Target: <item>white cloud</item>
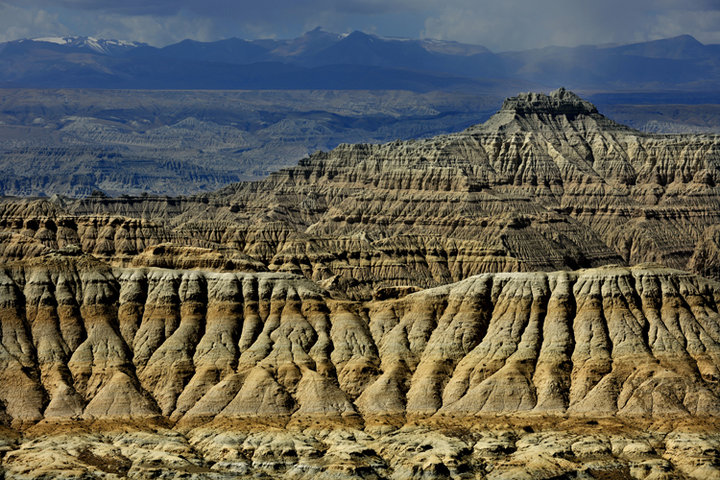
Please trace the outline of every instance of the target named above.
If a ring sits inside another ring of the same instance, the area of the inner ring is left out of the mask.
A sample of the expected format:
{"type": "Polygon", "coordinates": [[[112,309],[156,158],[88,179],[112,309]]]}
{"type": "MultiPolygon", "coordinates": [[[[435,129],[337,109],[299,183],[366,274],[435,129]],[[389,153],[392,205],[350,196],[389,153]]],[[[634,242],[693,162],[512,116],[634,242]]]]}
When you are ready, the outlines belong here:
{"type": "Polygon", "coordinates": [[[97,17],[99,28],[95,35],[101,38],[112,38],[144,42],[153,45],[164,45],[177,42],[187,38],[191,38],[201,41],[215,40],[213,21],[207,18],[186,16],[181,12],[174,15],[162,18],[146,15],[139,15],[125,16],[118,14],[102,14],[97,17]]]}
{"type": "Polygon", "coordinates": [[[49,12],[43,9],[25,9],[10,5],[0,3],[0,41],[8,41],[20,38],[44,36],[44,35],[67,34],[68,30],[58,19],[58,15],[49,12]]]}
{"type": "Polygon", "coordinates": [[[649,37],[656,39],[684,34],[690,32],[700,41],[707,44],[714,43],[720,43],[720,10],[709,11],[695,10],[689,10],[687,11],[676,11],[671,14],[665,13],[658,15],[656,23],[649,30],[649,37]]]}
{"type": "Polygon", "coordinates": [[[681,2],[674,0],[605,0],[601,2],[582,0],[553,0],[549,1],[513,0],[456,0],[450,2],[434,16],[427,17],[421,35],[430,38],[441,38],[481,44],[497,51],[540,47],[549,45],[570,46],[589,44],[642,41],[689,33],[704,42],[715,42],[720,36],[720,4],[711,0],[688,0],[681,2]]]}

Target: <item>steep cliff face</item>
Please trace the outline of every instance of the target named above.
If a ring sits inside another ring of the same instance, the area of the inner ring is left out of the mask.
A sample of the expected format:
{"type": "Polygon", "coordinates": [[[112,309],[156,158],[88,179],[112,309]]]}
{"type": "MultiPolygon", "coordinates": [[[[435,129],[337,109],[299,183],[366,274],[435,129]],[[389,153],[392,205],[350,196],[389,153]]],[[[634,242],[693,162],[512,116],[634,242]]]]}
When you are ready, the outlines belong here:
{"type": "Polygon", "coordinates": [[[365,303],[331,300],[325,291],[299,275],[275,273],[227,273],[146,268],[108,268],[91,259],[50,256],[29,264],[4,267],[1,274],[2,368],[0,396],[5,412],[17,424],[51,418],[102,418],[163,416],[177,422],[219,417],[365,418],[407,416],[537,413],[570,415],[711,416],[720,413],[720,318],[717,314],[720,286],[698,277],[662,268],[602,268],[576,272],[485,274],[397,299],[365,303]]]}
{"type": "MultiPolygon", "coordinates": [[[[72,244],[118,266],[131,265],[135,256],[161,243],[219,250],[249,266],[257,261],[270,270],[298,273],[354,298],[370,299],[375,288],[410,284],[425,288],[462,280],[474,274],[509,271],[540,271],[655,262],[719,278],[713,230],[720,222],[720,135],[648,135],[621,126],[600,115],[595,107],[562,88],[550,95],[524,94],[509,99],[490,121],[459,133],[421,140],[374,145],[342,145],[330,152],[314,154],[295,167],[276,172],[263,181],[237,184],[214,194],[179,198],[160,197],[61,199],[3,202],[0,223],[5,235],[23,235],[11,239],[1,253],[4,258],[19,258],[72,244]]],[[[204,259],[184,264],[220,268],[229,263],[204,259]]]]}
{"type": "MultiPolygon", "coordinates": [[[[278,173],[261,184],[239,185],[232,190],[241,215],[257,219],[261,214],[297,229],[300,218],[305,234],[323,236],[365,234],[377,239],[411,235],[442,244],[441,238],[478,242],[490,254],[479,271],[528,270],[599,265],[605,263],[656,261],[678,269],[687,267],[695,246],[708,227],[718,224],[720,137],[708,135],[645,135],[604,119],[591,104],[562,89],[550,95],[526,94],[507,100],[501,110],[486,123],[460,133],[427,140],[376,145],[346,145],[326,154],[315,154],[295,168],[278,173]],[[270,192],[272,210],[256,200],[270,192]]],[[[415,250],[421,259],[429,256],[419,248],[415,250]]]]}
{"type": "Polygon", "coordinates": [[[301,276],[285,273],[251,273],[110,267],[88,255],[51,255],[4,265],[0,271],[0,418],[7,427],[0,427],[0,465],[7,478],[77,478],[158,477],[222,478],[263,473],[268,478],[502,478],[549,478],[585,472],[591,478],[650,478],[702,478],[717,475],[720,401],[720,283],[660,266],[607,267],[577,271],[481,274],[453,284],[412,293],[401,298],[363,302],[331,299],[327,291],[301,276]]]}

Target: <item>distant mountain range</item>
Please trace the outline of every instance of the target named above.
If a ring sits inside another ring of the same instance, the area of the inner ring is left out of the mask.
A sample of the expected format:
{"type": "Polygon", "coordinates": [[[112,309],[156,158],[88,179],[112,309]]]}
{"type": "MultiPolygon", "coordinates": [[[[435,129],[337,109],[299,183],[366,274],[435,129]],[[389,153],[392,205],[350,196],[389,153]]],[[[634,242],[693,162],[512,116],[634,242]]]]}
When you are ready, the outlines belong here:
{"type": "Polygon", "coordinates": [[[434,90],[509,93],[524,89],[553,87],[561,84],[575,89],[617,92],[631,90],[712,92],[720,90],[720,45],[705,45],[688,35],[637,44],[546,48],[523,51],[495,53],[481,46],[434,40],[418,40],[382,37],[357,31],[349,34],[331,33],[318,28],[294,39],[250,41],[234,38],[212,42],[185,41],[159,48],[142,43],[79,37],[53,37],[17,40],[0,44],[0,87],[174,89],[400,89],[423,92],[434,90]]]}

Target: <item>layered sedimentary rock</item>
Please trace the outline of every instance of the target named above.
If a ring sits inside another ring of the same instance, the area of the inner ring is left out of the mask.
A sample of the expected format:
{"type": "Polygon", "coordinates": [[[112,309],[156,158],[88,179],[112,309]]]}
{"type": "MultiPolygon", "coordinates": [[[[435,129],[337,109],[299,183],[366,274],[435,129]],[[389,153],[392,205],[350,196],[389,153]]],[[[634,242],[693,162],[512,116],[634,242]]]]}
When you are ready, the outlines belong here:
{"type": "MultiPolygon", "coordinates": [[[[84,197],[98,190],[112,196],[147,193],[173,195],[213,191],[238,181],[262,178],[272,171],[295,164],[297,160],[318,149],[332,148],[341,142],[372,141],[383,142],[398,138],[412,138],[456,131],[486,117],[502,98],[495,95],[432,92],[420,94],[407,91],[327,90],[111,90],[106,83],[101,91],[72,88],[57,90],[0,88],[0,195],[33,196],[58,194],[84,197]]],[[[27,52],[22,63],[27,65],[27,52]]]]}
{"type": "Polygon", "coordinates": [[[381,145],[347,145],[311,157],[260,182],[239,184],[218,193],[192,197],[5,199],[0,205],[0,478],[337,478],[635,478],[639,479],[710,478],[720,476],[720,285],[714,281],[720,267],[720,193],[717,189],[720,136],[648,136],[613,123],[575,95],[560,89],[549,96],[528,94],[507,100],[502,110],[487,123],[454,135],[381,145]]]}
{"type": "Polygon", "coordinates": [[[480,413],[529,413],[573,415],[710,416],[720,413],[720,325],[718,284],[689,274],[658,267],[609,267],[575,272],[484,274],[453,284],[409,294],[405,297],[364,303],[331,299],[326,291],[300,276],[282,273],[246,273],[148,268],[109,268],[88,257],[47,256],[39,261],[2,268],[2,361],[0,402],[15,425],[49,418],[164,417],[179,422],[214,417],[345,418],[349,421],[394,415],[422,418],[430,415],[471,416],[480,413]]]}
{"type": "Polygon", "coordinates": [[[363,302],[332,299],[328,292],[302,276],[286,273],[247,273],[108,266],[87,255],[52,255],[5,265],[0,272],[0,403],[5,424],[2,465],[8,478],[39,478],[43,475],[103,477],[193,474],[197,478],[222,478],[263,472],[273,477],[310,478],[319,474],[345,478],[515,478],[522,473],[543,479],[574,472],[622,472],[635,478],[698,478],[715,473],[720,441],[715,420],[720,411],[720,283],[660,266],[608,267],[576,271],[481,274],[456,283],[393,298],[363,302]]]}
{"type": "Polygon", "coordinates": [[[151,429],[125,425],[121,429],[111,424],[84,426],[81,431],[52,433],[40,430],[30,433],[25,441],[0,437],[0,447],[5,453],[2,465],[6,478],[20,479],[59,478],[144,479],[148,478],[229,479],[243,478],[314,479],[545,479],[568,478],[599,479],[695,479],[716,478],[720,437],[716,434],[681,427],[669,433],[652,425],[631,425],[603,420],[594,425],[587,422],[525,423],[487,423],[481,427],[469,425],[397,426],[331,429],[319,427],[281,429],[273,426],[243,428],[224,423],[215,423],[180,432],[155,424],[151,429]]]}
{"type": "Polygon", "coordinates": [[[295,167],[277,172],[261,182],[237,184],[217,193],[191,197],[161,197],[60,199],[3,202],[0,223],[5,234],[21,234],[3,254],[5,258],[42,253],[34,240],[51,249],[73,244],[116,265],[130,265],[134,256],[160,243],[215,249],[229,249],[258,261],[270,270],[297,273],[329,285],[352,298],[371,298],[374,288],[409,284],[424,288],[457,281],[479,273],[510,271],[540,271],[594,267],[606,264],[633,264],[650,261],[719,278],[715,257],[719,252],[711,234],[720,222],[720,137],[711,135],[652,135],[640,133],[606,119],[590,104],[562,88],[550,95],[524,94],[507,100],[500,111],[486,123],[459,133],[421,140],[374,145],[342,145],[330,152],[314,154],[295,167]]]}

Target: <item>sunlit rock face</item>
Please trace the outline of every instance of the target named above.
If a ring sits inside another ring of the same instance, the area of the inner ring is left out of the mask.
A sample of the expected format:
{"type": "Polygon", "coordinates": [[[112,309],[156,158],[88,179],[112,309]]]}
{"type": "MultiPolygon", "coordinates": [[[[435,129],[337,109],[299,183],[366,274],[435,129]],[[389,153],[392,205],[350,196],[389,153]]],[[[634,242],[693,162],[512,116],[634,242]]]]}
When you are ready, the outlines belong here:
{"type": "Polygon", "coordinates": [[[720,413],[720,318],[718,312],[719,285],[700,277],[661,267],[609,267],[572,272],[480,274],[457,283],[413,293],[401,298],[363,302],[331,299],[326,291],[303,277],[285,273],[246,273],[146,268],[109,268],[85,256],[77,261],[48,256],[44,261],[2,270],[2,385],[13,385],[0,393],[5,412],[15,424],[53,418],[165,417],[175,422],[200,418],[294,417],[363,418],[367,417],[536,413],[569,415],[712,416],[720,413]]]}
{"type": "Polygon", "coordinates": [[[593,106],[563,89],[549,95],[525,94],[508,100],[491,121],[454,135],[380,145],[344,145],[328,153],[318,153],[259,182],[240,184],[216,193],[193,197],[4,199],[0,209],[0,478],[240,478],[252,476],[271,478],[711,478],[720,474],[720,285],[716,281],[720,256],[717,169],[720,136],[648,136],[606,120],[593,106]]]}
{"type": "Polygon", "coordinates": [[[471,471],[477,479],[496,474],[560,475],[593,467],[605,470],[653,472],[695,478],[717,473],[717,416],[720,411],[720,285],[702,277],[658,266],[608,267],[575,271],[481,274],[453,284],[368,302],[331,299],[328,292],[302,276],[286,273],[252,273],[142,268],[111,268],[90,257],[51,255],[6,266],[0,272],[0,401],[6,446],[2,466],[9,478],[38,478],[49,474],[73,477],[84,471],[93,478],[112,473],[141,478],[151,472],[215,474],[199,478],[226,478],[234,472],[265,472],[271,479],[341,471],[340,477],[392,478],[461,476],[471,471]]]}
{"type": "Polygon", "coordinates": [[[138,264],[170,267],[284,271],[303,275],[355,299],[370,299],[376,288],[410,285],[426,288],[450,283],[481,273],[589,268],[603,265],[654,262],[718,278],[718,248],[712,233],[720,221],[720,135],[646,135],[603,118],[594,106],[562,88],[550,94],[523,94],[506,100],[500,111],[487,122],[458,133],[427,139],[381,144],[342,145],[332,151],[315,153],[295,167],[276,172],[263,181],[237,184],[216,193],[192,197],[144,197],[31,200],[5,200],[0,209],[0,226],[7,239],[0,252],[4,259],[21,258],[72,245],[119,266],[138,264]],[[158,258],[153,247],[165,243],[170,251],[185,246],[221,251],[222,259],[197,251],[185,251],[182,262],[158,258]]]}

